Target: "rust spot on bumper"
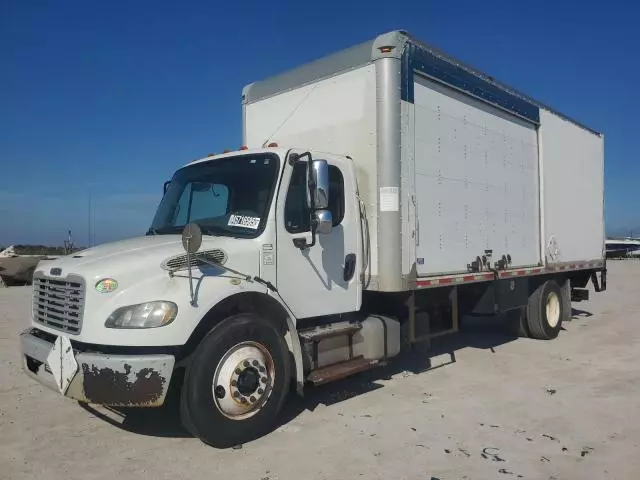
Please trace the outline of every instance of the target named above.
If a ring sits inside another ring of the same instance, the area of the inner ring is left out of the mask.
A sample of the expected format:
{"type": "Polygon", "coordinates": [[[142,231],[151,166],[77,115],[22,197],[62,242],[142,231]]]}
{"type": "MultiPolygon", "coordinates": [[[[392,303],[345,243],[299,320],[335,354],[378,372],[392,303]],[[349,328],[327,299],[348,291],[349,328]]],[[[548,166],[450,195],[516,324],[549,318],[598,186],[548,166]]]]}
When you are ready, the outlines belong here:
{"type": "MultiPolygon", "coordinates": [[[[170,354],[139,354],[115,355],[96,352],[77,352],[74,356],[78,367],[77,371],[68,373],[72,376],[63,396],[83,402],[115,406],[144,407],[158,407],[164,403],[175,366],[175,357],[170,354]]],[[[44,385],[60,393],[60,389],[48,365],[48,357],[54,345],[50,338],[33,335],[33,329],[23,331],[20,337],[23,367],[29,376],[39,381],[44,385]]]]}
{"type": "Polygon", "coordinates": [[[124,371],[118,371],[108,367],[98,368],[97,366],[84,363],[82,366],[84,396],[88,402],[108,405],[131,406],[154,406],[162,403],[167,386],[167,378],[153,368],[142,368],[135,372],[129,364],[124,364],[124,371]]]}

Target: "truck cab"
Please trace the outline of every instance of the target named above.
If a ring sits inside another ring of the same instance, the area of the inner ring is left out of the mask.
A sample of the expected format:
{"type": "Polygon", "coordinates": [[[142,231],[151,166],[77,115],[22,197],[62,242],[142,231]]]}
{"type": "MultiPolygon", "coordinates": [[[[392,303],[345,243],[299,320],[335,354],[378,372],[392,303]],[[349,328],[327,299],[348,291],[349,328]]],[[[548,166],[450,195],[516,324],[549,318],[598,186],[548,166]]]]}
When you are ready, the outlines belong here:
{"type": "Polygon", "coordinates": [[[275,147],[247,149],[202,158],[177,170],[166,188],[150,227],[145,236],[98,246],[40,265],[34,275],[33,319],[31,327],[21,335],[26,372],[65,395],[83,402],[127,406],[158,406],[164,402],[174,370],[187,366],[195,355],[211,353],[201,346],[221,324],[237,328],[234,322],[247,323],[243,332],[256,327],[273,342],[275,352],[264,351],[252,344],[229,354],[234,345],[226,345],[222,354],[231,356],[219,372],[209,371],[201,375],[209,377],[211,395],[221,395],[219,410],[227,421],[258,412],[269,395],[285,395],[291,379],[303,380],[302,351],[295,324],[298,318],[333,317],[359,311],[362,299],[362,263],[361,212],[353,161],[347,157],[275,147]],[[196,226],[201,233],[201,244],[193,256],[183,249],[182,234],[186,226],[196,226]],[[263,379],[271,388],[259,388],[263,379]],[[257,381],[260,367],[266,373],[257,381]],[[297,358],[289,367],[289,356],[297,358]],[[288,364],[278,372],[276,365],[288,364]]]}

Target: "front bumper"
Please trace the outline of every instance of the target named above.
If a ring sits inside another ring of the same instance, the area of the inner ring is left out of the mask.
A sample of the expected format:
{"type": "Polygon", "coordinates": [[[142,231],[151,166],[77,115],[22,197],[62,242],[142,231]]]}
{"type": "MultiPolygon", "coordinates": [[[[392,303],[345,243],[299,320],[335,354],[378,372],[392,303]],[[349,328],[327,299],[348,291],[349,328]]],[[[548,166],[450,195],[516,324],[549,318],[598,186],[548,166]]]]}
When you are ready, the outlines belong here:
{"type": "MultiPolygon", "coordinates": [[[[49,365],[54,343],[33,334],[32,328],[20,333],[21,350],[23,367],[27,374],[41,383],[65,396],[82,402],[116,406],[141,407],[151,407],[163,405],[167,393],[175,362],[175,356],[164,354],[134,355],[116,355],[73,351],[68,353],[77,363],[77,370],[69,371],[69,377],[61,388],[52,371],[57,368],[49,365]]],[[[66,359],[73,362],[72,358],[66,359]]]]}

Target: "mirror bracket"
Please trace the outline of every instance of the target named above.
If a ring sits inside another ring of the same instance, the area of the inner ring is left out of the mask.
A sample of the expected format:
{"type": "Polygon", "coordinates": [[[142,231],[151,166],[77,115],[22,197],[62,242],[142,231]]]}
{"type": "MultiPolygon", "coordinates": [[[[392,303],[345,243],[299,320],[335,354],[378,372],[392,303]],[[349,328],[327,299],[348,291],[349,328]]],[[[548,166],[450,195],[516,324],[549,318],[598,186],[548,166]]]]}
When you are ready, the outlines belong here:
{"type": "Polygon", "coordinates": [[[308,151],[300,154],[296,153],[291,153],[289,156],[288,161],[289,165],[293,166],[296,162],[300,161],[303,157],[307,157],[309,162],[312,162],[312,158],[311,153],[308,151]]]}
{"type": "Polygon", "coordinates": [[[306,238],[302,237],[294,238],[293,241],[295,247],[302,250],[316,246],[317,233],[326,234],[330,233],[333,225],[331,212],[327,210],[317,210],[312,214],[310,227],[311,233],[311,243],[307,243],[306,238]]]}
{"type": "Polygon", "coordinates": [[[311,235],[311,243],[307,243],[306,238],[304,237],[298,237],[293,239],[294,246],[302,251],[303,250],[313,247],[316,243],[317,220],[311,213],[311,223],[310,227],[311,235]]]}
{"type": "Polygon", "coordinates": [[[188,274],[190,290],[191,306],[195,307],[196,305],[193,284],[193,278],[191,261],[191,257],[195,255],[200,248],[202,241],[202,231],[197,223],[190,223],[185,226],[182,233],[182,243],[187,255],[187,260],[188,274]]]}
{"type": "Polygon", "coordinates": [[[302,237],[298,237],[293,239],[293,243],[295,247],[301,250],[301,251],[312,247],[316,244],[316,239],[314,234],[312,237],[312,241],[311,243],[307,243],[306,238],[302,237]]]}

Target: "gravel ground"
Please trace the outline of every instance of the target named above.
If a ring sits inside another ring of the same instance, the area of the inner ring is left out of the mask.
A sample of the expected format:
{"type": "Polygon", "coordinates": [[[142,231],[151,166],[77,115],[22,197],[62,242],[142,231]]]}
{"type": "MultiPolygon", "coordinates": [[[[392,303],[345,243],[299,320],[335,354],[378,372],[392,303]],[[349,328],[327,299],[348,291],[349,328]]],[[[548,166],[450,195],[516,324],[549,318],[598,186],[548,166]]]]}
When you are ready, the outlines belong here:
{"type": "Polygon", "coordinates": [[[574,315],[557,340],[549,342],[511,338],[486,325],[478,325],[433,345],[429,370],[425,355],[395,362],[391,366],[309,391],[305,400],[292,397],[284,412],[282,426],[271,434],[239,449],[215,450],[190,437],[179,425],[175,405],[123,417],[103,408],[87,409],[40,386],[21,372],[17,335],[27,324],[30,306],[29,288],[0,288],[0,478],[81,479],[146,478],[217,478],[250,480],[356,478],[403,479],[639,479],[640,471],[640,261],[610,262],[608,291],[574,306],[574,315]]]}

